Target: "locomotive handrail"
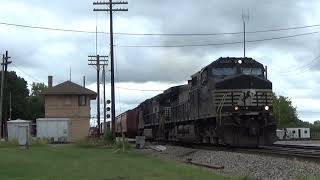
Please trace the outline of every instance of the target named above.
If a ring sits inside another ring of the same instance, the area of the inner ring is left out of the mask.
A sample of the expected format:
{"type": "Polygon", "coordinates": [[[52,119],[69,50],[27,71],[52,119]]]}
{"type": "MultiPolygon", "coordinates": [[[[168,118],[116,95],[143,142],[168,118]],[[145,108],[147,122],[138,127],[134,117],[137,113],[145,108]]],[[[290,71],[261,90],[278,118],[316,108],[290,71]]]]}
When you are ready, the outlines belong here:
{"type": "Polygon", "coordinates": [[[225,97],[228,95],[225,93],[218,107],[217,112],[218,110],[218,115],[219,125],[221,125],[221,114],[223,103],[224,105],[225,97]]]}

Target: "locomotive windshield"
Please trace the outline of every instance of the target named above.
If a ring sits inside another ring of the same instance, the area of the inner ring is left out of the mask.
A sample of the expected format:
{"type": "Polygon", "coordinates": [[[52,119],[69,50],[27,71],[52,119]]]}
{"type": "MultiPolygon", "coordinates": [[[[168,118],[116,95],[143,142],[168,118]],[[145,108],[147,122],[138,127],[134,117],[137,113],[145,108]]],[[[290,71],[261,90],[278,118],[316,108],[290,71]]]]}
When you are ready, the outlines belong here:
{"type": "Polygon", "coordinates": [[[260,68],[242,68],[242,73],[248,75],[257,75],[258,76],[263,75],[262,69],[260,68]]]}
{"type": "Polygon", "coordinates": [[[231,68],[232,67],[228,68],[230,67],[226,68],[213,68],[212,70],[212,74],[215,76],[227,76],[236,74],[237,71],[235,67],[231,68]]]}

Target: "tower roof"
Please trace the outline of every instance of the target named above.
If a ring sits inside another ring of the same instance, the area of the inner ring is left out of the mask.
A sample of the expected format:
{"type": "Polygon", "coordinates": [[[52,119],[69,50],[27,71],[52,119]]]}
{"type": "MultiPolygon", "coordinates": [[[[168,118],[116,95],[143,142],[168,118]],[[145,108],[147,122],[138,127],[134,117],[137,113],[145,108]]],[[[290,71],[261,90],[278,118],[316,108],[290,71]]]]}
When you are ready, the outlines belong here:
{"type": "Polygon", "coordinates": [[[93,97],[94,99],[97,95],[97,93],[91,90],[77,84],[70,81],[66,81],[62,83],[52,87],[50,87],[44,90],[41,94],[44,95],[89,95],[93,97]]]}

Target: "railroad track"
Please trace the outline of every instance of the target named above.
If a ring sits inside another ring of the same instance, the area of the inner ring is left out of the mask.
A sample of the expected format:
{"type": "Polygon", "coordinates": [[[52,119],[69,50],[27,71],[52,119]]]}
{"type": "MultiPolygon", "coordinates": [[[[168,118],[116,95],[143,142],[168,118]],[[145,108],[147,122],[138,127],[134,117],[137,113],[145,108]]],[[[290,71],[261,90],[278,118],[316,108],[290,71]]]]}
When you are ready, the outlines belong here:
{"type": "Polygon", "coordinates": [[[269,146],[260,146],[257,148],[246,148],[230,147],[219,145],[202,144],[192,143],[182,143],[170,142],[172,143],[165,142],[161,142],[163,143],[157,142],[163,145],[167,145],[167,144],[171,145],[180,146],[191,148],[197,150],[207,150],[222,151],[237,152],[246,153],[265,154],[285,157],[288,158],[298,158],[306,160],[309,160],[320,161],[320,146],[310,146],[292,145],[276,144],[269,146]]]}
{"type": "Polygon", "coordinates": [[[267,146],[261,146],[257,148],[249,148],[245,149],[239,148],[235,150],[238,151],[245,152],[260,153],[265,154],[278,155],[288,157],[300,158],[305,159],[319,161],[320,159],[320,146],[311,146],[291,145],[285,145],[275,144],[277,145],[267,146]]]}

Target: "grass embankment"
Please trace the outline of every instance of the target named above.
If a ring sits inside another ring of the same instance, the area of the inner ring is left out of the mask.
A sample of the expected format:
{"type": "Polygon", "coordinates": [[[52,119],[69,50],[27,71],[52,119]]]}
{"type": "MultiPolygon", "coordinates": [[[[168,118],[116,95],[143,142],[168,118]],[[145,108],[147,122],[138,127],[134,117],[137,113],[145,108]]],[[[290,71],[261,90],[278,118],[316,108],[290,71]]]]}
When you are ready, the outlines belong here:
{"type": "Polygon", "coordinates": [[[99,148],[84,148],[72,145],[65,145],[56,147],[42,146],[32,147],[27,150],[22,150],[16,147],[8,147],[0,146],[0,179],[66,179],[70,180],[87,179],[98,180],[96,179],[113,180],[150,180],[154,179],[161,180],[171,180],[178,179],[185,180],[192,179],[196,180],[215,179],[228,179],[209,171],[203,170],[197,167],[171,162],[166,162],[156,158],[152,157],[130,150],[126,152],[117,152],[113,149],[99,148]]]}

